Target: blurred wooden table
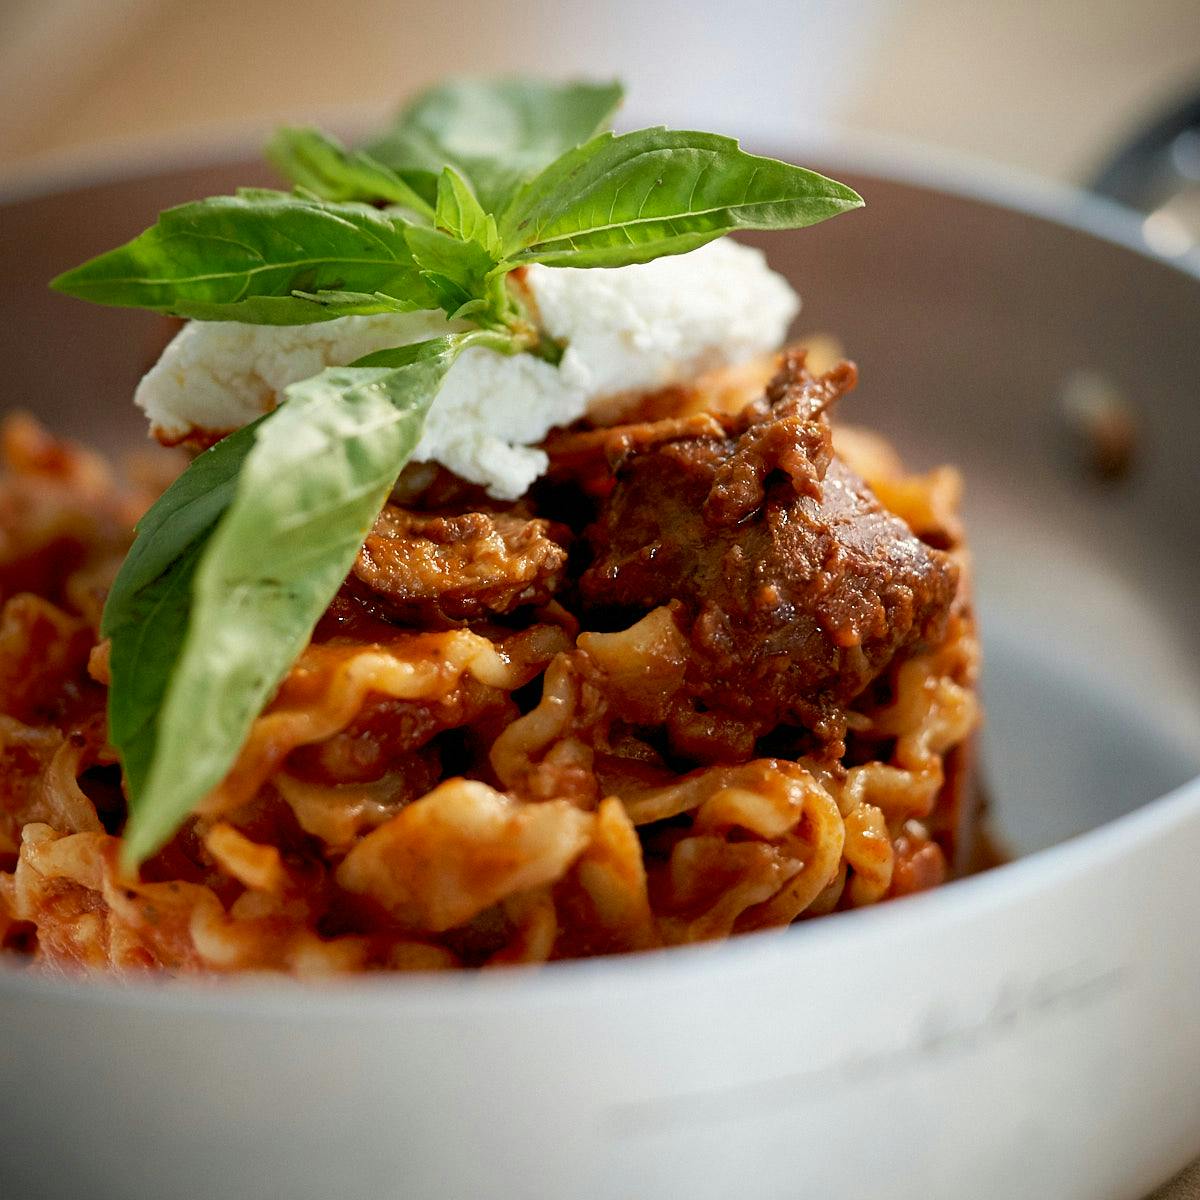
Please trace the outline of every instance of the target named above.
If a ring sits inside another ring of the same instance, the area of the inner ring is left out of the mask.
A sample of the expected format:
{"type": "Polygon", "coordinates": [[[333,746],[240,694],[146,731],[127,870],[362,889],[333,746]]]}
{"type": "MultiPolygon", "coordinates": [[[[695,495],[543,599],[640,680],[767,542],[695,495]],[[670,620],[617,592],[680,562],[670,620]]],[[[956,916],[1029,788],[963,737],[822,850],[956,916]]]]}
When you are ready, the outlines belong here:
{"type": "Polygon", "coordinates": [[[483,0],[454,10],[427,0],[344,0],[336,6],[308,0],[0,0],[0,165],[95,143],[177,132],[182,141],[230,121],[265,128],[280,119],[308,119],[348,105],[382,112],[412,88],[449,73],[525,70],[624,76],[637,114],[778,141],[815,120],[930,142],[1063,179],[1085,178],[1113,145],[1175,96],[1200,84],[1200,4],[1195,0],[1052,0],[1034,5],[1025,0],[810,0],[786,6],[771,0],[693,0],[687,7],[636,0],[483,0]]]}

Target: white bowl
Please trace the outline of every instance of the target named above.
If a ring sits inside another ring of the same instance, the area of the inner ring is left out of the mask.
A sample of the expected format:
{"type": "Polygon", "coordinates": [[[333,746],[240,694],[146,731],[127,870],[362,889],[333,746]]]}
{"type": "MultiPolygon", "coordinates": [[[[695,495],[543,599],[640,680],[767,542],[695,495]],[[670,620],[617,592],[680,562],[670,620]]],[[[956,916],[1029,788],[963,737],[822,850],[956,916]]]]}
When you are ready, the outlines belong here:
{"type": "MultiPolygon", "coordinates": [[[[53,980],[0,966],[0,1195],[26,1198],[379,1197],[869,1197],[1136,1200],[1200,1151],[1200,947],[1192,932],[1200,894],[1200,635],[1197,630],[1200,280],[1146,255],[1135,217],[1073,194],[1000,186],[969,176],[952,187],[912,183],[931,169],[827,155],[823,167],[861,188],[869,209],[811,231],[771,237],[772,256],[807,296],[799,329],[837,332],[860,365],[865,383],[844,414],[892,435],[918,464],[950,459],[964,466],[986,644],[989,724],[984,757],[1000,831],[1023,856],[1009,865],[916,898],[721,945],[500,974],[369,979],[318,987],[259,981],[157,985],[53,980]],[[1076,369],[1101,370],[1139,417],[1139,450],[1129,478],[1105,485],[1082,476],[1056,426],[1062,381],[1076,369]]],[[[154,339],[151,320],[77,306],[37,290],[53,272],[134,232],[164,204],[255,179],[256,172],[228,164],[117,180],[7,205],[0,223],[0,259],[17,274],[0,300],[0,360],[8,364],[9,394],[71,432],[113,444],[138,427],[126,397],[154,339]]]]}

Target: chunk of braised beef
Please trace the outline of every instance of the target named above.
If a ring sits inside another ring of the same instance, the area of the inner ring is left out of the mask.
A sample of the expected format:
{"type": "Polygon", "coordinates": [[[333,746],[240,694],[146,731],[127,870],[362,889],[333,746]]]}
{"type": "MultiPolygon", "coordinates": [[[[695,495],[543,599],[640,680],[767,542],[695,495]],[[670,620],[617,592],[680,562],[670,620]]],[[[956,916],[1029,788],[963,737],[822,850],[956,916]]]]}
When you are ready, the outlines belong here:
{"type": "Polygon", "coordinates": [[[843,734],[845,709],[900,654],[941,637],[957,585],[957,568],[947,555],[922,543],[902,521],[885,510],[862,480],[833,455],[826,411],[856,381],[853,367],[845,363],[820,378],[805,371],[802,351],[788,354],[765,396],[736,416],[721,418],[719,432],[702,429],[615,448],[615,484],[586,535],[595,557],[580,581],[581,598],[590,609],[642,612],[677,599],[692,653],[687,682],[703,705],[740,716],[749,730],[764,733],[781,723],[801,725],[832,741],[843,734]]]}
{"type": "Polygon", "coordinates": [[[425,627],[456,623],[509,613],[522,606],[546,604],[560,587],[567,565],[567,532],[555,523],[511,513],[468,512],[451,515],[420,513],[388,504],[380,514],[352,569],[354,590],[365,590],[396,620],[425,627]]]}

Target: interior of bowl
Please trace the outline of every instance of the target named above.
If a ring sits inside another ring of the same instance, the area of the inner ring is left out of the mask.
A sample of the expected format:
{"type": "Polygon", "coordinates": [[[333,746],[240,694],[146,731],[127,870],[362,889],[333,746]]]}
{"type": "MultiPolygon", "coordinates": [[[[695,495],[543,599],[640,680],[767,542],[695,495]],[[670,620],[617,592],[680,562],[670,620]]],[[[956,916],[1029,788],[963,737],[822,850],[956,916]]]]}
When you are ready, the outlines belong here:
{"type": "MultiPolygon", "coordinates": [[[[1200,773],[1200,634],[1192,613],[1200,579],[1194,538],[1200,511],[1193,458],[1200,436],[1194,381],[1200,377],[1200,281],[1115,240],[1031,212],[826,161],[819,166],[861,190],[867,209],[813,230],[769,237],[771,263],[790,278],[805,299],[795,333],[832,335],[860,367],[861,383],[840,417],[881,430],[919,469],[950,461],[962,469],[984,643],[987,719],[981,767],[1001,841],[1018,853],[1046,847],[1144,804],[1200,773]],[[1093,462],[1111,416],[1121,428],[1120,461],[1104,473],[1093,462]]],[[[0,255],[9,277],[0,295],[0,351],[7,368],[6,408],[29,409],[56,430],[113,453],[144,445],[145,422],[130,402],[133,386],[171,333],[167,322],[141,313],[94,308],[53,294],[44,285],[55,273],[135,234],[167,205],[244,185],[272,182],[259,164],[231,163],[126,177],[11,200],[0,216],[0,255]]]]}

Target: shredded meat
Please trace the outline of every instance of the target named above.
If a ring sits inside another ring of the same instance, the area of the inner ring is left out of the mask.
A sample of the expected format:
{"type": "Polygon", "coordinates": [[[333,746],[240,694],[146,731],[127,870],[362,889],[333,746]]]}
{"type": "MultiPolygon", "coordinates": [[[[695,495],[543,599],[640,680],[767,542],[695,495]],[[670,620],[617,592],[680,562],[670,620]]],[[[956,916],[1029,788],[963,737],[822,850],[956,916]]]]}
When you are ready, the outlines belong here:
{"type": "Polygon", "coordinates": [[[508,613],[521,606],[545,604],[561,584],[567,563],[566,530],[547,520],[526,518],[513,513],[468,512],[455,515],[425,514],[389,505],[382,511],[353,568],[353,578],[382,602],[391,617],[425,627],[508,613]]]}
{"type": "Polygon", "coordinates": [[[887,512],[859,477],[833,455],[826,409],[855,383],[854,367],[844,363],[820,378],[806,372],[802,351],[788,354],[765,396],[734,417],[718,418],[720,429],[674,426],[660,442],[647,432],[609,447],[616,483],[587,534],[596,557],[581,579],[582,598],[591,609],[644,610],[679,599],[693,657],[688,681],[704,707],[735,714],[751,729],[764,732],[780,723],[799,724],[830,740],[843,736],[844,710],[900,653],[941,638],[958,579],[951,558],[920,541],[902,521],[887,512]]]}

